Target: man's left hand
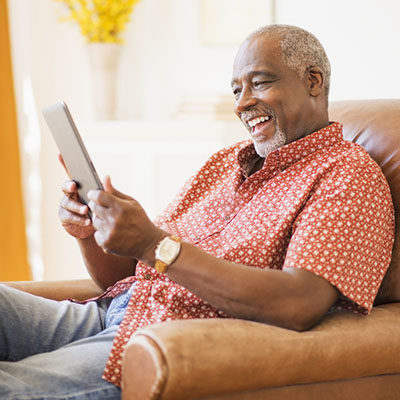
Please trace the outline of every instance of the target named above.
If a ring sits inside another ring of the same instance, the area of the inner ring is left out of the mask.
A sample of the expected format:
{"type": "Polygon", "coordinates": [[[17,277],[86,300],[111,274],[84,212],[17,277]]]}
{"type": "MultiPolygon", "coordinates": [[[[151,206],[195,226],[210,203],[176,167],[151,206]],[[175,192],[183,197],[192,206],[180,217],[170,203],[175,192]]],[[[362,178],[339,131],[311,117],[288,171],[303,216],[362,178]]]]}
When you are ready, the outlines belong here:
{"type": "Polygon", "coordinates": [[[120,192],[112,186],[110,177],[106,176],[103,183],[104,187],[104,191],[100,190],[90,190],[87,197],[90,199],[89,206],[93,214],[92,221],[95,232],[94,237],[98,245],[102,248],[104,252],[139,259],[147,263],[154,263],[154,249],[163,237],[167,236],[167,233],[155,226],[149,218],[144,210],[141,206],[135,199],[120,192]]]}

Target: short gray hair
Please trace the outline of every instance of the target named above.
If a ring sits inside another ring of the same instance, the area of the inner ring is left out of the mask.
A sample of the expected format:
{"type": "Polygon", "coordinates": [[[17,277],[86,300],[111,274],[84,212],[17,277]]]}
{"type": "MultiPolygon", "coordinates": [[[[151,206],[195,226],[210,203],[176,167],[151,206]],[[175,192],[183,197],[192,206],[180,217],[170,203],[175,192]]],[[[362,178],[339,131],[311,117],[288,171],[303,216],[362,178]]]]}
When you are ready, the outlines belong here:
{"type": "Polygon", "coordinates": [[[302,79],[306,71],[309,67],[314,66],[318,67],[322,70],[324,79],[324,86],[327,100],[328,98],[330,83],[331,66],[325,51],[319,40],[311,33],[303,29],[292,25],[274,24],[261,27],[249,35],[246,40],[247,41],[253,38],[270,34],[279,36],[283,60],[286,62],[287,66],[297,72],[302,79]]]}

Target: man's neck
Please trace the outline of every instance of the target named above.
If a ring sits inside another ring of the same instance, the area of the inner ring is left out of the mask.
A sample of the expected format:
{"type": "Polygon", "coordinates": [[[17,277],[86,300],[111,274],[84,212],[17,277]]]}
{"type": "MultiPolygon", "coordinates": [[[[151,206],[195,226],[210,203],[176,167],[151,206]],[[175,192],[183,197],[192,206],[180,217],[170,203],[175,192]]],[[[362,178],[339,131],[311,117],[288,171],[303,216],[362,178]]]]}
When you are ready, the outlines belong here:
{"type": "Polygon", "coordinates": [[[266,158],[259,157],[259,156],[257,157],[249,163],[248,170],[248,176],[250,176],[261,169],[264,163],[265,159],[266,158]]]}

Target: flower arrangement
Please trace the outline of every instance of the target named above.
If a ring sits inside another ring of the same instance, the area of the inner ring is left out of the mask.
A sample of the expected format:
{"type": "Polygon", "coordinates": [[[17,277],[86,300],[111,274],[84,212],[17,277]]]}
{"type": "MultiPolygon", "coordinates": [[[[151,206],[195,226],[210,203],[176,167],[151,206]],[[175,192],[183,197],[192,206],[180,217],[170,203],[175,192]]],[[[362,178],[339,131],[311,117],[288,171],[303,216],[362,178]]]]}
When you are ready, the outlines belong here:
{"type": "Polygon", "coordinates": [[[140,0],[54,0],[66,4],[70,12],[69,16],[64,18],[64,20],[76,21],[80,27],[82,33],[89,42],[116,43],[123,43],[121,35],[130,19],[130,15],[134,7],[140,0]]]}

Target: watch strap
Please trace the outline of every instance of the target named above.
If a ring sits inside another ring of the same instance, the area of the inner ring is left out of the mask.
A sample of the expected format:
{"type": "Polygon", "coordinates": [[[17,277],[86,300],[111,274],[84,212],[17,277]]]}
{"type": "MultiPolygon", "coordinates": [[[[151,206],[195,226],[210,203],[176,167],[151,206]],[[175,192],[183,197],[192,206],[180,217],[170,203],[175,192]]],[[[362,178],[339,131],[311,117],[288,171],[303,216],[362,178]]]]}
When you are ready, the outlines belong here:
{"type": "Polygon", "coordinates": [[[168,265],[160,260],[158,260],[156,259],[155,265],[154,267],[157,272],[161,273],[165,273],[167,271],[168,265]]]}

